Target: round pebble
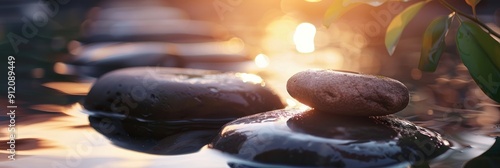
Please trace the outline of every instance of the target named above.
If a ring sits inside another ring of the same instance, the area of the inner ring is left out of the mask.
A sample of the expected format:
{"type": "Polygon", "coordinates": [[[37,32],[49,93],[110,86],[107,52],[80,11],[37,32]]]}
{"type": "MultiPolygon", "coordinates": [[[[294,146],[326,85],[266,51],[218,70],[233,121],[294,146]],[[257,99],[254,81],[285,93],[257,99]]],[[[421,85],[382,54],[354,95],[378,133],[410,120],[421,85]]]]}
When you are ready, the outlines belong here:
{"type": "Polygon", "coordinates": [[[409,101],[409,92],[405,85],[398,81],[387,77],[368,75],[341,71],[327,70],[306,70],[298,73],[292,76],[287,83],[287,90],[289,94],[300,102],[318,110],[340,115],[363,116],[378,116],[392,114],[402,110],[406,107],[409,101]]]}
{"type": "Polygon", "coordinates": [[[143,67],[141,68],[130,68],[118,70],[106,74],[97,80],[85,99],[83,105],[87,110],[92,111],[94,115],[111,116],[134,119],[145,121],[173,121],[205,119],[214,120],[222,119],[228,121],[241,117],[284,107],[280,98],[270,88],[266,87],[262,79],[257,75],[242,73],[221,73],[214,71],[175,68],[143,67]]]}
{"type": "Polygon", "coordinates": [[[227,124],[212,142],[209,147],[248,161],[252,161],[251,164],[244,163],[244,165],[252,167],[268,167],[272,165],[310,167],[388,167],[396,165],[406,165],[419,164],[440,155],[449,149],[450,143],[444,139],[437,133],[415,125],[410,122],[391,115],[384,116],[360,117],[336,115],[310,110],[285,109],[266,112],[238,119],[227,124]]]}

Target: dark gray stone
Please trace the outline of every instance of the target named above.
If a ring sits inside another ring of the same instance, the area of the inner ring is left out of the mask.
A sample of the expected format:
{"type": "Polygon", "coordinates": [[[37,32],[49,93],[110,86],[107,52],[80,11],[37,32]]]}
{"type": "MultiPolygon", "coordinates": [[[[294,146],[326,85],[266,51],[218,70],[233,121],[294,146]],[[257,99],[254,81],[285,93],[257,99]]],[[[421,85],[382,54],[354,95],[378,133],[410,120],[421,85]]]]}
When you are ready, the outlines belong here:
{"type": "Polygon", "coordinates": [[[449,149],[450,143],[442,138],[440,134],[418,126],[410,122],[391,115],[383,116],[361,117],[334,115],[327,113],[310,110],[285,109],[266,112],[238,119],[227,124],[209,146],[210,147],[259,165],[245,164],[251,167],[269,167],[261,164],[309,167],[389,167],[397,165],[404,167],[415,164],[421,164],[430,159],[435,158],[449,149]]]}
{"type": "Polygon", "coordinates": [[[164,20],[136,20],[118,21],[98,20],[90,23],[87,28],[81,41],[84,43],[107,42],[125,42],[148,41],[157,41],[179,43],[206,42],[227,40],[232,37],[227,30],[223,26],[209,22],[189,20],[176,20],[166,19],[164,20]]]}
{"type": "Polygon", "coordinates": [[[101,9],[98,13],[96,20],[112,20],[116,21],[137,20],[153,20],[176,19],[188,19],[187,14],[183,11],[179,9],[171,7],[165,6],[136,6],[132,7],[113,7],[101,9]]]}
{"type": "Polygon", "coordinates": [[[234,48],[243,47],[245,44],[235,45],[228,45],[229,41],[224,41],[220,42],[210,42],[185,44],[181,43],[149,42],[114,43],[103,43],[89,44],[82,46],[80,51],[73,54],[76,54],[72,61],[66,65],[75,71],[70,73],[97,77],[113,70],[130,67],[151,66],[174,67],[205,69],[219,70],[224,71],[244,71],[243,68],[250,67],[246,64],[254,65],[253,59],[249,59],[247,50],[241,50],[235,51],[234,48]],[[228,48],[220,48],[225,45],[228,48]]]}
{"type": "Polygon", "coordinates": [[[87,110],[92,111],[92,115],[120,118],[125,118],[143,121],[173,121],[178,122],[199,120],[208,123],[221,120],[226,122],[240,117],[285,107],[279,97],[271,90],[265,86],[261,78],[255,75],[242,73],[221,73],[214,71],[188,69],[143,67],[145,68],[128,68],[111,72],[98,79],[88,94],[83,104],[87,110]]]}
{"type": "Polygon", "coordinates": [[[376,116],[392,114],[397,112],[405,108],[409,101],[409,92],[405,85],[398,81],[387,77],[358,74],[354,73],[330,70],[307,70],[294,75],[287,81],[287,90],[289,94],[300,102],[320,111],[323,111],[335,114],[357,116],[376,116]]]}

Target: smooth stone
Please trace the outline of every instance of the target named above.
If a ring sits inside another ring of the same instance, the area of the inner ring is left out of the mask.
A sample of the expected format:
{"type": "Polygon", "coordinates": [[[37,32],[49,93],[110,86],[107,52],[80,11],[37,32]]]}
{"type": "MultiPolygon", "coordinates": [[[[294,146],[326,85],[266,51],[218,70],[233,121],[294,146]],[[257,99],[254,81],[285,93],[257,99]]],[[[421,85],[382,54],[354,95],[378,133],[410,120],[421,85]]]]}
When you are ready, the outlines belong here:
{"type": "Polygon", "coordinates": [[[208,147],[215,149],[247,161],[253,161],[250,163],[232,163],[232,165],[246,165],[243,167],[269,167],[270,165],[312,167],[384,167],[419,164],[436,157],[448,150],[450,146],[449,142],[442,138],[440,134],[418,126],[410,122],[391,115],[383,116],[361,117],[334,115],[313,110],[281,109],[241,118],[226,124],[218,135],[208,147]]]}
{"type": "Polygon", "coordinates": [[[114,7],[106,8],[99,10],[98,15],[95,20],[114,20],[118,21],[135,20],[153,20],[176,19],[188,19],[187,14],[183,11],[179,9],[173,7],[163,6],[135,6],[133,7],[114,7]]]}
{"type": "Polygon", "coordinates": [[[262,79],[257,75],[242,73],[222,73],[215,71],[188,69],[150,67],[130,68],[116,70],[104,75],[96,81],[84,101],[83,105],[87,110],[92,111],[92,116],[100,116],[132,119],[140,121],[170,121],[181,122],[186,121],[215,122],[220,125],[220,120],[227,122],[240,117],[271,110],[283,108],[284,106],[279,96],[266,86],[262,79]]]}
{"type": "Polygon", "coordinates": [[[300,102],[318,110],[340,115],[361,116],[378,116],[392,114],[402,110],[406,107],[409,102],[409,92],[405,85],[398,81],[387,77],[368,75],[341,71],[327,70],[306,70],[293,75],[287,82],[287,90],[289,94],[300,102]]]}
{"type": "Polygon", "coordinates": [[[125,7],[168,7],[170,3],[163,0],[146,0],[142,1],[130,0],[109,0],[103,1],[101,0],[101,3],[99,3],[99,7],[106,9],[106,8],[125,7]]]}
{"type": "Polygon", "coordinates": [[[89,44],[82,46],[74,53],[75,57],[70,61],[67,64],[77,71],[72,73],[79,73],[90,76],[100,76],[105,73],[118,69],[129,67],[150,66],[175,67],[188,67],[199,68],[195,64],[204,63],[210,65],[214,64],[216,65],[200,68],[205,69],[220,70],[224,71],[229,70],[236,71],[241,70],[236,68],[227,70],[228,66],[220,66],[215,63],[238,64],[248,62],[255,63],[248,56],[248,51],[238,48],[245,48],[245,44],[241,43],[235,44],[230,41],[215,42],[192,43],[188,44],[178,43],[154,42],[107,43],[101,43],[89,44]]]}
{"type": "Polygon", "coordinates": [[[156,41],[180,43],[205,42],[228,40],[231,36],[226,28],[220,25],[208,22],[202,21],[171,19],[166,19],[164,20],[138,20],[118,21],[98,20],[90,23],[87,28],[81,41],[84,43],[107,42],[123,42],[146,41],[156,41]]]}

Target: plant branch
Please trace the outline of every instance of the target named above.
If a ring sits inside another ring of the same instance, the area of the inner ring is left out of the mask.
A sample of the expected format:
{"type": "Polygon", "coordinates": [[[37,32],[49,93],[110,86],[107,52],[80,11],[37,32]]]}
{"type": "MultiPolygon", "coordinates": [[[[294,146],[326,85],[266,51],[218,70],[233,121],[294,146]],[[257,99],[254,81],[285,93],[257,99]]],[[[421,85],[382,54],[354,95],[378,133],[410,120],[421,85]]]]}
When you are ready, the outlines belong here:
{"type": "Polygon", "coordinates": [[[462,17],[461,19],[460,15],[456,14],[456,16],[461,24],[462,21],[463,23],[462,17]]]}
{"type": "Polygon", "coordinates": [[[457,13],[457,14],[461,15],[478,24],[482,27],[484,28],[491,34],[498,38],[500,38],[500,34],[497,33],[490,28],[482,22],[475,18],[457,9],[448,3],[444,0],[438,0],[439,2],[452,11],[457,13]]]}

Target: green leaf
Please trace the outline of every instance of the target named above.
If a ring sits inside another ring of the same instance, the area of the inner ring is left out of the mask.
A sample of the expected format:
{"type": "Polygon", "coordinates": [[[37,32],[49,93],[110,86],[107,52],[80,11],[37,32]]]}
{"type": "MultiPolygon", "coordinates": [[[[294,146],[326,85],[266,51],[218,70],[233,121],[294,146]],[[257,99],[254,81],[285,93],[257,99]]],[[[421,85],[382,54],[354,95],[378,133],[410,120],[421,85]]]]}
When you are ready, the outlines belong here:
{"type": "MultiPolygon", "coordinates": [[[[481,41],[478,41],[476,37],[483,32],[482,29],[476,30],[478,29],[472,28],[478,26],[474,23],[469,21],[463,21],[460,26],[457,33],[456,40],[458,51],[461,59],[464,64],[468,69],[470,74],[474,80],[486,95],[497,102],[500,102],[500,72],[498,68],[492,63],[490,58],[494,56],[499,56],[500,54],[491,55],[480,45],[481,41]]],[[[494,43],[489,45],[497,45],[499,42],[494,43]]]]}
{"type": "Polygon", "coordinates": [[[348,5],[344,6],[343,0],[334,0],[333,4],[330,5],[330,6],[325,13],[323,19],[323,25],[327,26],[327,28],[330,24],[338,19],[344,14],[348,11],[358,6],[364,4],[362,3],[349,3],[348,5]]]}
{"type": "Polygon", "coordinates": [[[445,43],[445,38],[447,34],[452,20],[453,14],[447,16],[443,16],[436,19],[431,22],[427,28],[424,34],[419,67],[420,70],[430,72],[434,72],[439,62],[440,57],[442,54],[446,46],[445,43]]]}
{"type": "Polygon", "coordinates": [[[463,23],[466,29],[467,29],[471,32],[475,32],[473,34],[474,39],[478,42],[479,45],[487,54],[498,70],[499,68],[500,70],[500,43],[491,36],[475,23],[470,21],[465,21],[463,23]]]}
{"type": "Polygon", "coordinates": [[[413,18],[418,12],[428,1],[423,1],[414,4],[407,8],[399,14],[392,20],[387,29],[385,39],[385,44],[386,48],[390,55],[392,55],[398,42],[403,30],[406,26],[413,18]]]}

